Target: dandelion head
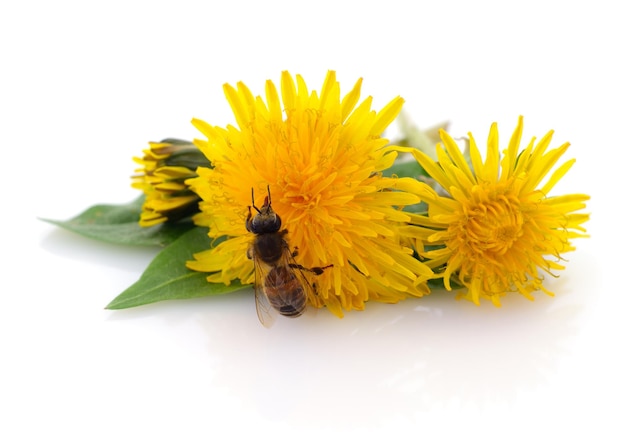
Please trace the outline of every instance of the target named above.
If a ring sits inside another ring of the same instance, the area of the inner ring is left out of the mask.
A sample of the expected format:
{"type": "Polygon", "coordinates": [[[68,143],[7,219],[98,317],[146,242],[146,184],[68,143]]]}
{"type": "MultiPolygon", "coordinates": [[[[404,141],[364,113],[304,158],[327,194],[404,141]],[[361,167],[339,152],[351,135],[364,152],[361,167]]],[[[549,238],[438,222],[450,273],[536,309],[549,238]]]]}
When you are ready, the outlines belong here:
{"type": "Polygon", "coordinates": [[[543,284],[544,276],[563,269],[562,254],[574,250],[571,239],[586,236],[583,225],[590,215],[578,212],[586,207],[587,195],[575,194],[560,196],[548,196],[549,192],[574,163],[573,159],[567,161],[550,173],[570,145],[566,143],[555,149],[549,149],[552,131],[537,142],[534,137],[526,148],[520,151],[523,121],[521,117],[501,160],[497,125],[493,123],[489,135],[486,158],[483,162],[473,136],[469,133],[469,155],[464,156],[455,141],[444,131],[440,132],[443,144],[437,147],[437,162],[420,152],[414,152],[414,156],[430,176],[443,187],[445,195],[432,193],[427,197],[429,208],[428,217],[414,217],[414,221],[433,230],[427,241],[430,250],[425,253],[431,267],[440,269],[446,287],[450,290],[452,281],[466,288],[461,295],[479,305],[480,298],[486,298],[500,306],[500,298],[508,292],[517,292],[532,300],[532,292],[539,290],[552,295],[543,284]]]}
{"type": "Polygon", "coordinates": [[[149,142],[149,148],[143,151],[144,157],[132,159],[140,165],[132,179],[132,187],[141,190],[145,195],[139,222],[140,226],[147,227],[170,221],[175,221],[189,216],[198,211],[198,205],[199,197],[188,188],[185,181],[196,176],[195,170],[199,166],[209,166],[208,162],[202,153],[191,143],[185,141],[173,139],[168,139],[160,142],[149,142]]]}
{"type": "Polygon", "coordinates": [[[214,248],[197,254],[188,265],[191,269],[209,273],[208,281],[228,284],[235,279],[254,284],[254,265],[247,252],[255,236],[245,228],[250,205],[262,207],[267,189],[271,189],[272,208],[280,217],[289,248],[298,250],[297,263],[308,268],[330,266],[323,274],[311,276],[317,292],[313,304],[318,307],[326,306],[339,317],[344,310],[363,309],[367,300],[395,302],[408,296],[421,296],[429,291],[426,282],[433,271],[414,257],[402,229],[411,218],[401,207],[419,203],[420,183],[413,179],[386,177],[381,173],[392,165],[400,147],[390,146],[381,133],[396,117],[404,101],[398,96],[377,112],[372,109],[372,97],[360,101],[361,80],[343,97],[334,72],[329,70],[320,92],[310,91],[302,77],[283,72],[279,90],[271,80],[265,83],[265,97],[256,96],[242,83],[224,86],[224,92],[236,118],[236,126],[217,127],[200,120],[192,122],[206,138],[194,141],[214,167],[197,169],[198,177],[187,182],[202,199],[199,212],[194,219],[197,224],[208,226],[211,238],[227,238],[214,248]]]}

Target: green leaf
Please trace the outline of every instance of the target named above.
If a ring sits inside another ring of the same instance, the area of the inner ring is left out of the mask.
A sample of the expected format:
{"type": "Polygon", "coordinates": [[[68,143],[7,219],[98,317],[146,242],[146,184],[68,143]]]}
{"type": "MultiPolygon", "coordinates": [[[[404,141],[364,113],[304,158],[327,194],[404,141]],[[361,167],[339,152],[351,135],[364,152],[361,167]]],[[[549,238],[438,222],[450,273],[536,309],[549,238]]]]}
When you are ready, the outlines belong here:
{"type": "Polygon", "coordinates": [[[190,270],[185,266],[185,262],[193,258],[193,254],[211,248],[217,244],[207,236],[207,228],[196,227],[183,235],[159,253],[144,272],[138,281],[115,298],[106,308],[111,309],[121,309],[143,305],[165,300],[187,299],[220,294],[236,291],[247,287],[235,281],[228,286],[222,284],[214,284],[206,281],[207,274],[190,270]]]}
{"type": "MultiPolygon", "coordinates": [[[[439,278],[435,279],[427,280],[428,287],[432,290],[447,290],[445,287],[443,278],[439,278]]],[[[453,277],[450,281],[451,290],[454,291],[459,290],[464,288],[464,286],[456,281],[453,277]]]]}
{"type": "Polygon", "coordinates": [[[150,227],[141,227],[138,223],[144,198],[143,194],[131,203],[120,205],[99,205],[93,206],[74,218],[64,221],[46,219],[42,220],[87,237],[117,244],[148,246],[165,246],[171,243],[181,235],[194,227],[193,223],[189,221],[183,221],[175,223],[166,223],[150,227]]]}
{"type": "Polygon", "coordinates": [[[390,176],[395,175],[399,177],[409,177],[420,180],[424,176],[428,176],[424,169],[421,166],[411,155],[410,158],[404,158],[404,156],[400,156],[393,165],[393,166],[383,172],[383,176],[390,176]]]}

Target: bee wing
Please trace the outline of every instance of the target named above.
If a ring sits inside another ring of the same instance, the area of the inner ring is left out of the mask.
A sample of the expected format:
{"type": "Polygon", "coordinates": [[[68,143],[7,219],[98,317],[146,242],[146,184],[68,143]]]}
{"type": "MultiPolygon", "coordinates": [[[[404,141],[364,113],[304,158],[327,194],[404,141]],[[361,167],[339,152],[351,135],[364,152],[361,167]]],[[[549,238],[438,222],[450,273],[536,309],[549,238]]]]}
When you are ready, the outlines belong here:
{"type": "Polygon", "coordinates": [[[307,302],[307,306],[306,310],[309,315],[313,313],[318,309],[315,308],[307,308],[311,305],[316,306],[315,297],[316,291],[314,286],[310,283],[308,278],[305,273],[306,268],[296,262],[292,253],[286,244],[287,253],[283,255],[283,265],[291,268],[299,281],[306,295],[307,302]]]}
{"type": "Polygon", "coordinates": [[[257,315],[262,325],[267,328],[271,327],[275,321],[276,313],[270,304],[264,289],[268,272],[268,266],[257,258],[254,256],[255,280],[254,288],[255,292],[255,302],[257,315]]]}

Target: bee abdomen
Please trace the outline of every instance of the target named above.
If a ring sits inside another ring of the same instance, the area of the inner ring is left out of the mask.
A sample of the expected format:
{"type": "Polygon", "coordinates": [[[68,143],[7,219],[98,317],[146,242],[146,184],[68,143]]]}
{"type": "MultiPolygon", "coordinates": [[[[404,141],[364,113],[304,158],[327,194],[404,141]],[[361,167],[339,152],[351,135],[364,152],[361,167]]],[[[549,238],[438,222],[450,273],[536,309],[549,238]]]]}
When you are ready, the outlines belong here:
{"type": "Polygon", "coordinates": [[[277,309],[281,315],[288,317],[292,317],[293,318],[301,316],[303,314],[305,306],[299,309],[300,308],[290,305],[284,305],[282,306],[277,308],[277,309]]]}
{"type": "Polygon", "coordinates": [[[284,316],[293,318],[301,316],[305,312],[307,299],[306,294],[300,282],[294,274],[291,268],[280,266],[272,269],[267,276],[265,287],[265,292],[268,300],[272,307],[284,316]]]}

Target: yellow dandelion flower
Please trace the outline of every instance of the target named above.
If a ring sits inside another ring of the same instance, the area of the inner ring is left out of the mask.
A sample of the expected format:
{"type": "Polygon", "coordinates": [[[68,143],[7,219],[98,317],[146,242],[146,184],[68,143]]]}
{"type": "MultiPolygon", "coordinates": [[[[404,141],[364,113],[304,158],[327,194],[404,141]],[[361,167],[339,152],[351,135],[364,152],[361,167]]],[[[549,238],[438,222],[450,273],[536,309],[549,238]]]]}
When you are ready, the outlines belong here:
{"type": "Polygon", "coordinates": [[[532,300],[531,292],[539,290],[554,295],[544,287],[542,271],[548,274],[565,268],[560,262],[562,253],[574,250],[570,239],[587,236],[582,224],[589,219],[589,215],[576,212],[586,207],[587,195],[575,194],[560,196],[548,196],[549,192],[576,161],[571,158],[547,176],[570,145],[566,143],[555,149],[548,149],[553,133],[549,132],[538,142],[533,138],[527,148],[520,151],[523,121],[521,117],[500,162],[497,124],[493,124],[489,134],[486,158],[483,162],[473,136],[469,134],[469,163],[464,157],[456,143],[445,131],[441,131],[443,146],[437,148],[437,163],[421,152],[414,152],[414,156],[430,176],[436,180],[449,195],[444,197],[433,192],[423,199],[429,203],[428,217],[414,216],[415,223],[436,231],[428,236],[428,244],[435,248],[424,253],[433,268],[443,268],[442,275],[445,287],[450,290],[452,281],[463,286],[468,290],[460,295],[478,304],[481,297],[489,299],[496,305],[500,306],[500,298],[508,292],[518,292],[532,300]]]}
{"type": "Polygon", "coordinates": [[[197,204],[200,198],[185,185],[185,180],[198,176],[195,171],[198,166],[206,166],[210,165],[202,153],[191,143],[182,140],[168,139],[161,142],[150,142],[148,149],[144,150],[143,158],[133,158],[134,161],[142,166],[134,172],[138,174],[132,177],[132,187],[143,191],[146,196],[139,222],[140,226],[147,227],[168,221],[175,221],[198,212],[197,204]]]}
{"type": "Polygon", "coordinates": [[[281,218],[290,248],[298,250],[297,263],[308,268],[333,265],[318,276],[311,276],[317,292],[312,302],[316,307],[327,306],[336,316],[343,316],[343,310],[363,309],[366,301],[396,302],[409,296],[421,296],[429,291],[425,282],[432,274],[432,270],[413,257],[413,252],[400,229],[411,217],[398,207],[419,203],[420,183],[413,179],[383,177],[381,172],[392,165],[400,147],[390,146],[381,134],[399,112],[404,101],[398,96],[378,113],[371,109],[372,96],[359,103],[362,79],[358,81],[349,93],[342,97],[334,71],[329,71],[320,92],[310,92],[301,76],[294,78],[287,72],[282,73],[280,94],[272,81],[266,81],[265,98],[255,97],[243,83],[223,87],[239,127],[216,127],[196,119],[192,122],[208,139],[195,141],[214,167],[197,169],[199,177],[187,182],[202,199],[201,212],[193,218],[196,224],[210,227],[209,236],[229,238],[212,249],[195,255],[188,268],[209,273],[208,282],[228,284],[236,278],[249,285],[254,282],[254,263],[246,256],[254,235],[246,230],[246,219],[251,202],[251,188],[257,197],[255,205],[260,207],[269,185],[271,190],[272,208],[281,218]]]}

